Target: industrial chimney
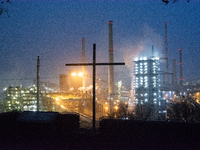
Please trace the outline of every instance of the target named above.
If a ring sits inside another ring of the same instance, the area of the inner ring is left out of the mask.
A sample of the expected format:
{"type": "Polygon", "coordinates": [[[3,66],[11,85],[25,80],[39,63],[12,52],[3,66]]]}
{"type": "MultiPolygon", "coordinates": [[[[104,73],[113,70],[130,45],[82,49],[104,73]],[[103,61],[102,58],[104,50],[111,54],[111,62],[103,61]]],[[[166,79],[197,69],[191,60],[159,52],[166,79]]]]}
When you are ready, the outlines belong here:
{"type": "Polygon", "coordinates": [[[169,81],[169,76],[168,72],[169,74],[168,61],[168,43],[167,30],[167,22],[165,22],[165,55],[166,61],[165,74],[165,83],[167,83],[168,85],[169,81]]]}
{"type": "Polygon", "coordinates": [[[180,83],[179,81],[181,87],[183,84],[183,80],[182,67],[183,63],[182,62],[182,49],[180,47],[179,51],[180,57],[179,67],[180,65],[180,78],[179,79],[180,83]]]}
{"type": "Polygon", "coordinates": [[[172,67],[173,71],[172,69],[173,73],[172,80],[172,84],[177,85],[177,77],[176,64],[176,59],[173,59],[172,62],[172,67]]]}
{"type": "MultiPolygon", "coordinates": [[[[113,97],[114,91],[114,67],[113,65],[109,65],[108,72],[108,90],[109,96],[113,97]]],[[[111,21],[108,22],[109,28],[109,50],[108,48],[109,54],[109,63],[113,63],[113,32],[112,28],[113,22],[111,21]]]]}
{"type": "Polygon", "coordinates": [[[40,62],[39,55],[38,54],[37,65],[37,112],[39,112],[40,108],[39,109],[40,103],[39,105],[40,99],[40,89],[39,91],[40,87],[40,83],[39,85],[40,78],[40,74],[39,72],[40,62]]]}
{"type": "MultiPolygon", "coordinates": [[[[86,39],[82,38],[82,63],[85,63],[85,40],[86,39]]],[[[85,76],[85,66],[82,66],[83,80],[83,85],[81,86],[86,87],[85,76]]],[[[85,89],[84,88],[83,93],[85,93],[85,89]]]]}

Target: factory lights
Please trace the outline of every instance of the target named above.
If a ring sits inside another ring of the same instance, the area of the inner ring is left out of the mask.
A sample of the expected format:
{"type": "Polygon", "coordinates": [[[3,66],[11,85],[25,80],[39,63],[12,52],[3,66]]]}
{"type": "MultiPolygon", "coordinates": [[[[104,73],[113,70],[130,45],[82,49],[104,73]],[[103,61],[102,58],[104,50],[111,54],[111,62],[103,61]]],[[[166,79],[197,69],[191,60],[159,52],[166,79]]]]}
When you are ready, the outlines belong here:
{"type": "Polygon", "coordinates": [[[73,73],[70,75],[75,76],[76,76],[76,73],[73,73]]]}
{"type": "Polygon", "coordinates": [[[134,62],[135,62],[134,71],[135,78],[134,82],[135,96],[135,100],[136,104],[143,104],[147,102],[151,102],[155,104],[158,104],[159,96],[160,98],[159,84],[160,80],[158,75],[159,65],[159,61],[158,63],[159,58],[155,57],[147,59],[146,57],[143,57],[138,59],[136,58],[134,62]]]}
{"type": "Polygon", "coordinates": [[[70,76],[78,76],[76,75],[80,76],[83,76],[83,73],[81,72],[78,73],[74,72],[70,74],[72,75],[70,76]]]}
{"type": "Polygon", "coordinates": [[[81,71],[79,74],[78,72],[78,76],[83,76],[83,73],[81,71]]]}

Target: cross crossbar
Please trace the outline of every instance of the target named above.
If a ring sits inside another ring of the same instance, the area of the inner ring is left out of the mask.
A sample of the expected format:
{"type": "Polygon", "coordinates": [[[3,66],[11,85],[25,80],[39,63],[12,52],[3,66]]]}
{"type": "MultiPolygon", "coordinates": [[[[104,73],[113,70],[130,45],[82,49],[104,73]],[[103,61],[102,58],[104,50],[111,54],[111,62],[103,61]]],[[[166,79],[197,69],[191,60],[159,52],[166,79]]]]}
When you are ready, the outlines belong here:
{"type": "MultiPolygon", "coordinates": [[[[66,64],[66,66],[86,66],[93,65],[93,63],[78,63],[74,64],[66,64]]],[[[125,65],[125,63],[95,63],[95,65],[125,65]]]]}

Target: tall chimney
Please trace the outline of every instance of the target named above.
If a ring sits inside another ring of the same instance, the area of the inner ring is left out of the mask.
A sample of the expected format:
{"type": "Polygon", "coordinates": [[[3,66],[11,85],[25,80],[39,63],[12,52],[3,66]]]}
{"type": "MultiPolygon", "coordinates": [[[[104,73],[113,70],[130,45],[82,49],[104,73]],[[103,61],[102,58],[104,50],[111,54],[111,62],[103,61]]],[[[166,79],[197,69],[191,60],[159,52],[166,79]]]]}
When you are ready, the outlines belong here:
{"type": "Polygon", "coordinates": [[[176,65],[176,59],[173,59],[172,62],[172,66],[173,70],[171,71],[173,71],[172,84],[177,85],[177,78],[176,65]]]}
{"type": "Polygon", "coordinates": [[[40,92],[39,94],[39,87],[40,89],[39,83],[40,75],[39,71],[40,63],[39,55],[38,54],[37,65],[37,111],[39,111],[40,110],[39,105],[39,101],[40,101],[39,96],[40,92]]]}
{"type": "Polygon", "coordinates": [[[169,74],[168,61],[168,43],[167,30],[167,22],[165,22],[165,55],[166,61],[165,74],[165,83],[169,83],[169,77],[168,72],[169,74]]]}
{"type": "MultiPolygon", "coordinates": [[[[113,65],[109,65],[108,72],[108,90],[109,96],[113,97],[114,91],[114,67],[113,65]]],[[[112,28],[113,22],[111,21],[108,22],[109,28],[109,50],[108,48],[109,54],[109,63],[113,63],[113,32],[112,28]]]]}
{"type": "Polygon", "coordinates": [[[182,49],[180,47],[179,51],[180,57],[179,67],[180,65],[180,78],[179,79],[180,83],[179,81],[181,87],[183,84],[183,80],[182,67],[183,63],[182,62],[182,49]]]}
{"type": "MultiPolygon", "coordinates": [[[[85,63],[85,38],[82,38],[82,63],[85,63]]],[[[85,74],[85,66],[82,66],[83,78],[83,85],[81,86],[86,87],[85,74]]],[[[83,93],[85,93],[85,89],[84,87],[83,93]]]]}

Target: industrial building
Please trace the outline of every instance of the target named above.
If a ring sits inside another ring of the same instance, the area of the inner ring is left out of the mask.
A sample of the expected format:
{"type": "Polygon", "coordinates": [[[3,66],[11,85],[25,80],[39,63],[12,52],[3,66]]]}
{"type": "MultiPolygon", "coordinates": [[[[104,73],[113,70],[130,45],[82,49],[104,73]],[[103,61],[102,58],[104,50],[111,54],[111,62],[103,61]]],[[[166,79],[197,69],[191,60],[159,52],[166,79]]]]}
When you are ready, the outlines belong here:
{"type": "Polygon", "coordinates": [[[141,58],[143,59],[133,61],[135,62],[134,74],[135,76],[135,87],[134,85],[135,91],[135,98],[136,104],[143,104],[146,102],[155,103],[153,104],[158,104],[160,93],[159,88],[160,84],[159,83],[160,79],[158,77],[159,63],[157,58],[145,59],[147,58],[141,58]]]}
{"type": "Polygon", "coordinates": [[[161,117],[164,121],[167,117],[167,108],[168,104],[173,103],[174,99],[181,96],[186,96],[188,92],[186,90],[184,86],[183,88],[183,73],[182,69],[183,65],[182,58],[182,49],[179,49],[179,58],[180,56],[179,67],[180,71],[179,76],[179,83],[177,83],[177,78],[176,59],[172,59],[172,70],[170,73],[169,68],[169,62],[170,62],[168,54],[168,41],[167,26],[167,22],[164,23],[165,27],[165,51],[164,58],[160,58],[161,61],[155,57],[153,55],[154,50],[152,45],[152,56],[149,58],[142,58],[139,60],[135,60],[134,63],[135,63],[134,68],[134,81],[135,103],[135,110],[137,116],[142,119],[150,117],[150,119],[161,119],[161,117]],[[150,115],[154,117],[146,116],[145,116],[147,112],[146,108],[150,110],[150,109],[155,111],[150,115]],[[164,69],[162,66],[162,71],[160,70],[161,66],[158,62],[164,62],[164,69]],[[151,106],[153,108],[147,108],[147,107],[151,106]]]}
{"type": "MultiPolygon", "coordinates": [[[[14,111],[12,110],[25,111],[36,111],[37,109],[37,89],[34,85],[30,87],[21,87],[23,86],[11,87],[13,86],[4,89],[5,97],[3,100],[3,111],[5,112],[14,111]]],[[[50,97],[46,97],[44,93],[46,93],[41,91],[40,96],[40,110],[47,111],[53,111],[54,109],[54,102],[50,97]]]]}
{"type": "Polygon", "coordinates": [[[160,77],[159,73],[160,69],[159,64],[159,58],[153,57],[147,59],[146,57],[138,60],[136,59],[134,62],[134,78],[135,76],[134,83],[135,103],[136,115],[141,117],[138,118],[145,118],[146,113],[144,112],[148,111],[145,109],[151,109],[146,107],[152,107],[151,117],[148,119],[157,119],[158,113],[166,113],[166,107],[162,108],[163,103],[165,100],[161,98],[160,83],[160,77]]]}
{"type": "Polygon", "coordinates": [[[60,74],[59,80],[60,82],[60,90],[61,92],[65,92],[69,91],[69,78],[67,74],[60,74]]]}

